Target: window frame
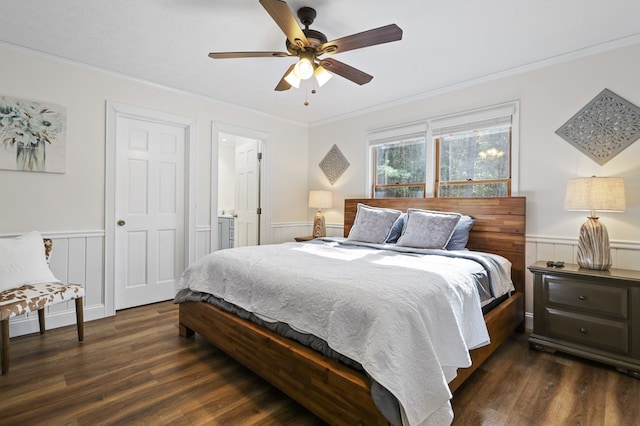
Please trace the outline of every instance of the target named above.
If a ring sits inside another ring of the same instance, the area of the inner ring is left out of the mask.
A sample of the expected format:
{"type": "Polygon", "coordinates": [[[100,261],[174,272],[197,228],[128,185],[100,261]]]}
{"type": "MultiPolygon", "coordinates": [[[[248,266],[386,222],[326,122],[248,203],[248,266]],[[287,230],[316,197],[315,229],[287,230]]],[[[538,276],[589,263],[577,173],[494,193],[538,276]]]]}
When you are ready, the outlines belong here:
{"type": "Polygon", "coordinates": [[[370,198],[375,198],[377,165],[376,150],[373,148],[382,145],[387,145],[395,143],[400,143],[404,140],[422,137],[427,145],[425,152],[425,160],[426,174],[424,183],[396,184],[387,185],[388,187],[417,186],[424,185],[423,190],[426,197],[430,187],[429,172],[429,160],[432,156],[429,151],[428,142],[428,129],[426,121],[420,121],[399,126],[369,131],[367,134],[366,155],[367,161],[367,174],[365,194],[369,194],[370,198]]]}
{"type": "MultiPolygon", "coordinates": [[[[441,197],[439,194],[441,184],[451,185],[455,186],[460,185],[487,184],[496,183],[507,183],[507,195],[504,197],[511,197],[513,162],[512,154],[513,136],[513,129],[512,124],[509,127],[509,153],[510,157],[509,164],[508,177],[499,179],[471,179],[465,180],[443,181],[440,180],[440,155],[441,141],[439,136],[433,138],[435,145],[435,170],[434,193],[434,198],[459,198],[457,197],[441,197]]],[[[490,126],[486,126],[483,128],[491,128],[490,126]]]]}
{"type": "Polygon", "coordinates": [[[402,125],[372,130],[367,132],[366,155],[367,161],[365,194],[369,194],[372,198],[376,195],[374,191],[375,177],[374,158],[372,146],[397,141],[418,133],[424,133],[425,137],[426,187],[424,193],[426,198],[437,197],[436,188],[436,167],[439,167],[435,139],[441,132],[474,123],[511,116],[510,175],[509,196],[517,196],[519,191],[519,120],[520,104],[519,100],[515,100],[459,113],[444,115],[402,125]]]}
{"type": "Polygon", "coordinates": [[[371,198],[375,198],[376,190],[390,188],[415,187],[421,187],[423,193],[426,196],[428,184],[427,185],[426,171],[428,164],[426,160],[427,155],[425,150],[425,175],[423,180],[419,182],[387,184],[377,184],[378,178],[378,159],[377,157],[379,152],[377,148],[383,146],[401,145],[417,139],[423,139],[426,149],[426,131],[424,134],[420,133],[414,134],[408,134],[392,138],[395,140],[386,140],[383,142],[374,143],[369,145],[371,160],[371,165],[370,169],[371,173],[370,180],[371,178],[370,193],[371,198]]]}

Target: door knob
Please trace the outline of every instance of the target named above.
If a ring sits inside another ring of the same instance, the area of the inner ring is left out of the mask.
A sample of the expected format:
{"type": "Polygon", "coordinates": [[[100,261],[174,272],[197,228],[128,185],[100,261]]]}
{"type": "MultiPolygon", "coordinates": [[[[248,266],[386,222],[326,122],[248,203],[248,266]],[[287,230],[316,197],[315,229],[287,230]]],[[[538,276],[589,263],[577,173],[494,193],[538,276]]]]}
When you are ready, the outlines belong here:
{"type": "Polygon", "coordinates": [[[123,226],[125,225],[125,221],[123,220],[118,220],[117,223],[118,226],[123,226]]]}

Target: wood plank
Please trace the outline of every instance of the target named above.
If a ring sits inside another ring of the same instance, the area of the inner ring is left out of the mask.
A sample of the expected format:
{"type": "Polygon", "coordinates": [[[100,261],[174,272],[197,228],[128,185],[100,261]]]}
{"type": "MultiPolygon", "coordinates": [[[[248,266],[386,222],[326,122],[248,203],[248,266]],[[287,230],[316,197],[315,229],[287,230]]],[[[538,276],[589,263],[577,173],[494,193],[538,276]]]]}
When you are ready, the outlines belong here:
{"type": "MultiPolygon", "coordinates": [[[[189,340],[177,336],[178,307],[169,301],[118,312],[116,316],[85,323],[86,340],[78,344],[75,325],[48,330],[44,337],[37,333],[10,339],[14,355],[10,375],[0,378],[0,424],[14,425],[39,424],[125,424],[186,426],[209,425],[325,426],[323,421],[199,336],[189,340]],[[130,399],[139,389],[144,393],[144,398],[130,399]],[[127,407],[124,417],[117,407],[127,407]]],[[[455,393],[452,402],[455,414],[453,425],[566,425],[579,423],[588,426],[636,424],[640,414],[640,380],[619,373],[612,367],[560,353],[554,355],[529,349],[527,342],[528,333],[515,333],[510,336],[455,393]],[[583,417],[575,418],[584,408],[583,417]]]]}
{"type": "Polygon", "coordinates": [[[386,425],[386,421],[377,409],[370,396],[370,383],[365,375],[326,357],[296,342],[271,332],[243,319],[223,311],[207,303],[180,303],[180,330],[195,330],[209,341],[264,378],[329,423],[334,424],[386,425]]]}
{"type": "Polygon", "coordinates": [[[524,315],[524,295],[521,293],[517,293],[507,301],[494,309],[485,315],[485,319],[491,340],[490,344],[470,351],[472,362],[471,368],[458,369],[457,376],[449,385],[452,392],[456,391],[472,373],[478,369],[482,363],[486,361],[491,354],[513,333],[515,327],[521,322],[524,315]]]}

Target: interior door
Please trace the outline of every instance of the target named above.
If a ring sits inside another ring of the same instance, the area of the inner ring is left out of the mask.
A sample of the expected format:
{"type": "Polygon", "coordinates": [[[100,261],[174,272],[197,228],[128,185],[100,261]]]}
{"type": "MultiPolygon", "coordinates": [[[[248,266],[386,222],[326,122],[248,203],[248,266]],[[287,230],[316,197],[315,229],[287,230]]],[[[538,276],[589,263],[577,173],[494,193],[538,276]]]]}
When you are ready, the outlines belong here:
{"type": "Polygon", "coordinates": [[[185,135],[185,128],[149,121],[118,116],[116,126],[116,151],[115,216],[117,223],[115,230],[115,250],[114,267],[115,289],[115,308],[120,309],[167,300],[174,298],[176,281],[184,268],[184,239],[185,135]]]}
{"type": "Polygon", "coordinates": [[[259,178],[259,140],[249,140],[236,146],[235,159],[235,175],[236,204],[235,213],[234,246],[237,247],[255,245],[259,244],[259,178]]]}

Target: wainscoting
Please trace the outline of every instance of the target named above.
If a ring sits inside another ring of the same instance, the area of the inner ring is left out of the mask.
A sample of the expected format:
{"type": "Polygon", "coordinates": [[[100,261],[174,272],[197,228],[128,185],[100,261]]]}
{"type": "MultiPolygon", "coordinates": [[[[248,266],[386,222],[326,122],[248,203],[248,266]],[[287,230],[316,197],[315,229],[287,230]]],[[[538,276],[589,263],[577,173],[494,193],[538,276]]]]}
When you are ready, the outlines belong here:
{"type": "MultiPolygon", "coordinates": [[[[53,249],[50,259],[50,268],[55,276],[63,282],[84,284],[85,288],[84,309],[84,320],[89,321],[105,317],[104,254],[104,231],[84,231],[80,232],[67,232],[43,233],[43,237],[53,239],[53,249]]],[[[55,328],[76,323],[74,300],[46,308],[46,325],[47,329],[55,328]]],[[[10,319],[10,336],[15,336],[38,332],[39,328],[37,311],[10,319]]],[[[0,237],[11,237],[16,235],[3,235],[0,237]]]]}
{"type": "MultiPolygon", "coordinates": [[[[53,239],[53,249],[50,266],[55,276],[65,282],[84,284],[86,293],[84,304],[85,321],[89,321],[105,317],[104,241],[105,231],[92,231],[44,233],[42,236],[53,239]]],[[[575,262],[577,249],[577,239],[544,236],[526,235],[526,264],[532,264],[539,260],[558,260],[570,263],[575,262]]],[[[640,243],[633,242],[611,241],[613,268],[640,270],[640,243]]],[[[310,235],[312,231],[312,222],[288,222],[286,223],[272,223],[270,231],[270,243],[293,242],[295,237],[310,235]]],[[[47,309],[47,328],[55,328],[75,324],[75,310],[73,302],[55,305],[47,309]]],[[[37,312],[11,319],[10,326],[11,337],[38,332],[37,312]]],[[[196,260],[211,252],[210,226],[197,227],[196,238],[196,260]]],[[[525,312],[527,329],[533,327],[532,274],[526,274],[525,312]]],[[[327,236],[343,236],[342,224],[327,224],[327,236]]],[[[0,235],[0,237],[11,237],[16,235],[0,235]]]]}

